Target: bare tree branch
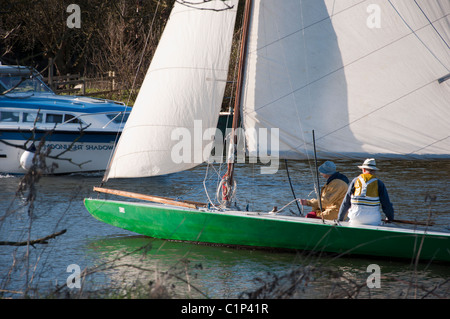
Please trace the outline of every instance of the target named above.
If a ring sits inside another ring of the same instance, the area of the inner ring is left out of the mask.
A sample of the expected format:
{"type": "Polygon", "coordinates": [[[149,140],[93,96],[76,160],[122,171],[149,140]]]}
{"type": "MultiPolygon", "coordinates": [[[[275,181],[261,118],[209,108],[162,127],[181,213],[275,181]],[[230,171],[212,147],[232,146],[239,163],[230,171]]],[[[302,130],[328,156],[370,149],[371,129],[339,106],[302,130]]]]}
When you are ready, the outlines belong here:
{"type": "Polygon", "coordinates": [[[66,229],[63,230],[44,237],[35,240],[29,241],[13,242],[15,241],[0,241],[0,245],[18,246],[22,246],[38,244],[48,244],[47,240],[52,239],[65,233],[66,233],[66,229]]]}
{"type": "Polygon", "coordinates": [[[228,0],[221,0],[224,6],[224,8],[220,9],[206,8],[200,7],[202,4],[207,3],[212,1],[214,0],[203,0],[203,2],[193,2],[182,0],[176,0],[176,2],[183,5],[188,7],[193,8],[200,10],[205,10],[216,11],[218,12],[232,9],[234,6],[235,5],[230,5],[225,2],[228,0]]]}

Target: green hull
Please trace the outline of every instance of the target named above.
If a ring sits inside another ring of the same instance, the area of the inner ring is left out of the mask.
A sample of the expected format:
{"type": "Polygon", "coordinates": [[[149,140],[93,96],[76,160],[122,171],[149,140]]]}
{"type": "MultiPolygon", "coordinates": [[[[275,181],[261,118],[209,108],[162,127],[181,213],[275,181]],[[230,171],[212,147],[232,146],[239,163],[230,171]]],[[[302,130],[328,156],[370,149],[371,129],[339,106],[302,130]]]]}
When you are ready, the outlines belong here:
{"type": "Polygon", "coordinates": [[[180,208],[160,204],[124,202],[105,200],[85,199],[85,205],[88,211],[96,218],[102,222],[154,238],[199,242],[220,244],[305,250],[318,252],[385,257],[406,258],[412,260],[417,257],[418,252],[420,260],[429,260],[450,261],[450,234],[434,232],[416,232],[412,230],[386,226],[369,226],[349,227],[344,223],[338,226],[331,222],[323,223],[321,220],[246,212],[214,212],[180,208]]]}

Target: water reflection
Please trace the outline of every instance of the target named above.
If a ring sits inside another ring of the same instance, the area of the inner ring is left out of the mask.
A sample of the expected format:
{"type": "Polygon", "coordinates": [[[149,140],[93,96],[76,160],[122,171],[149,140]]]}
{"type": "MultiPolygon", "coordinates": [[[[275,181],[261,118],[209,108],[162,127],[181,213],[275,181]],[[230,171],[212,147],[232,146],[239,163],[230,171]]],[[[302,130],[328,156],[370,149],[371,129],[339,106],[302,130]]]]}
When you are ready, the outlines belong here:
{"type": "Polygon", "coordinates": [[[164,285],[172,289],[175,297],[188,298],[237,298],[241,297],[280,298],[292,297],[297,298],[431,298],[445,298],[450,287],[448,280],[450,270],[444,265],[408,264],[404,262],[355,258],[338,258],[312,256],[302,252],[273,251],[250,249],[241,249],[219,246],[159,240],[141,236],[129,236],[104,239],[91,242],[88,247],[92,254],[100,257],[96,262],[107,262],[115,265],[114,270],[110,272],[110,277],[114,283],[120,283],[126,285],[134,284],[136,280],[144,283],[153,282],[159,277],[165,279],[164,285]],[[372,273],[367,267],[374,264],[381,268],[380,288],[368,289],[367,280],[372,273]]]}

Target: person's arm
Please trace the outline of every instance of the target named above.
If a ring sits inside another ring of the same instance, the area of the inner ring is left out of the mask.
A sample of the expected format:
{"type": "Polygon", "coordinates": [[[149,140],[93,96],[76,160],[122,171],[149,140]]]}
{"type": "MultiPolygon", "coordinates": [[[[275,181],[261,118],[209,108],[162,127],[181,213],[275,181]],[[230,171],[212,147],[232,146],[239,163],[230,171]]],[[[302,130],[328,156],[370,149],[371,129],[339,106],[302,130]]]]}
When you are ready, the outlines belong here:
{"type": "Polygon", "coordinates": [[[342,199],[346,194],[348,187],[348,186],[345,182],[341,180],[335,179],[325,186],[324,187],[322,194],[321,200],[323,208],[323,210],[325,210],[330,207],[335,207],[337,203],[341,203],[342,199]]]}
{"type": "Polygon", "coordinates": [[[318,211],[319,209],[319,203],[317,199],[312,199],[308,200],[305,200],[305,205],[310,206],[312,207],[311,211],[318,211]]]}
{"type": "Polygon", "coordinates": [[[355,178],[350,184],[348,188],[347,192],[342,203],[339,211],[338,218],[339,221],[343,221],[345,218],[347,214],[348,210],[351,206],[351,195],[352,195],[354,191],[354,188],[355,178]]]}
{"type": "Polygon", "coordinates": [[[394,209],[389,197],[387,190],[383,182],[379,180],[378,181],[378,189],[381,206],[384,213],[389,221],[395,220],[394,219],[394,209]]]}

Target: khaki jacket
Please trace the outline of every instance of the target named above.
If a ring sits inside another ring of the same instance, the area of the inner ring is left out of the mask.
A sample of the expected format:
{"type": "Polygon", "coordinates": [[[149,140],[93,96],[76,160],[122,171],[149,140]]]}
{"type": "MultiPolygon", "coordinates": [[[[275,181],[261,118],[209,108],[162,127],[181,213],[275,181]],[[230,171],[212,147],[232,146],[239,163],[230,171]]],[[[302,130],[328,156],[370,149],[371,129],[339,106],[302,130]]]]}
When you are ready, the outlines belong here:
{"type": "Polygon", "coordinates": [[[318,217],[322,217],[328,220],[334,220],[338,218],[338,215],[341,204],[347,192],[348,187],[347,183],[340,179],[334,179],[328,184],[323,187],[321,191],[321,201],[323,212],[320,212],[319,207],[319,203],[317,199],[312,199],[307,201],[307,205],[312,207],[312,211],[316,212],[318,217]]]}

